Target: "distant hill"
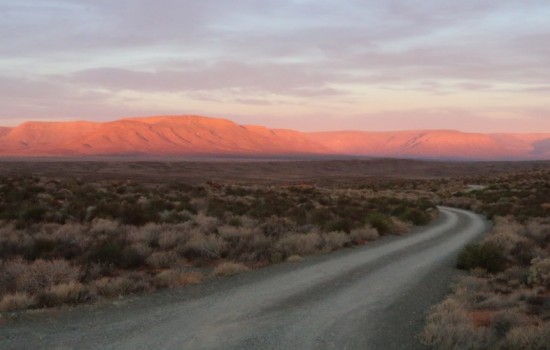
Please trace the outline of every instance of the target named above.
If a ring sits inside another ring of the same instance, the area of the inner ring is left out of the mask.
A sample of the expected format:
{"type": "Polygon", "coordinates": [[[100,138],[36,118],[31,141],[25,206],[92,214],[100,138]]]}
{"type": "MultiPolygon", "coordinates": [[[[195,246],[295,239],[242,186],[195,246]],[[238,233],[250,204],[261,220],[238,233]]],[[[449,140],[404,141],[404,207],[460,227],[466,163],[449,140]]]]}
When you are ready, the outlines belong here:
{"type": "Polygon", "coordinates": [[[468,133],[450,130],[414,130],[412,131],[386,132],[362,132],[358,131],[324,132],[310,134],[311,139],[318,142],[336,153],[385,157],[428,158],[433,159],[472,159],[489,160],[550,159],[550,134],[494,134],[468,133]]]}
{"type": "Polygon", "coordinates": [[[162,117],[132,118],[103,123],[87,122],[27,122],[12,128],[0,127],[0,157],[15,157],[57,156],[62,157],[81,156],[177,156],[196,155],[200,156],[217,155],[265,156],[282,155],[346,155],[414,158],[499,160],[504,159],[522,160],[537,159],[550,159],[550,134],[493,134],[467,133],[450,130],[423,130],[388,132],[343,131],[308,133],[290,130],[270,129],[260,126],[239,125],[229,120],[195,116],[160,116],[162,117]]]}

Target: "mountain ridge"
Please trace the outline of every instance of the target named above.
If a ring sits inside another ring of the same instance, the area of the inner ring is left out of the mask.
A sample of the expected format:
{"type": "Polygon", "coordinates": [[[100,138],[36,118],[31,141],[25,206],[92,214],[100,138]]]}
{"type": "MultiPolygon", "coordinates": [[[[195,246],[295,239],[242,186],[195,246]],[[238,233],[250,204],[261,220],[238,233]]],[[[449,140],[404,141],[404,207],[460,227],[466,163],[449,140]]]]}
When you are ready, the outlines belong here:
{"type": "Polygon", "coordinates": [[[174,116],[133,117],[106,122],[77,121],[63,122],[26,122],[14,127],[0,127],[0,157],[95,156],[176,156],[241,155],[245,156],[302,155],[343,155],[383,157],[480,160],[523,160],[550,159],[550,133],[473,133],[450,130],[358,131],[303,132],[289,129],[273,129],[256,125],[240,125],[230,120],[191,115],[174,116]]]}

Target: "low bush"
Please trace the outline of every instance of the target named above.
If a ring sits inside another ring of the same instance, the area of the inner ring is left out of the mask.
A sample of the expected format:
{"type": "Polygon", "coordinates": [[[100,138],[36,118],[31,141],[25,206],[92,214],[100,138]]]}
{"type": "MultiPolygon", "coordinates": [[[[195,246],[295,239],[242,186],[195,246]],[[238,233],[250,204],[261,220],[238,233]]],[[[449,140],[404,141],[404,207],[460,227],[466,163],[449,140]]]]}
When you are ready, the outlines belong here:
{"type": "Polygon", "coordinates": [[[277,251],[278,251],[285,257],[293,255],[309,255],[318,252],[322,249],[323,245],[323,241],[320,234],[316,232],[313,232],[305,234],[294,234],[288,235],[279,240],[276,246],[277,251]]]}
{"type": "Polygon", "coordinates": [[[170,251],[171,252],[156,252],[147,258],[147,264],[152,267],[157,269],[162,268],[167,268],[174,267],[178,263],[179,259],[178,255],[174,252],[170,251]]]}
{"type": "MultiPolygon", "coordinates": [[[[6,298],[5,308],[45,306],[83,302],[98,297],[116,296],[159,288],[198,283],[203,277],[200,271],[182,272],[178,269],[208,269],[219,264],[217,273],[224,275],[247,266],[262,266],[287,260],[298,260],[297,256],[327,252],[377,239],[380,234],[400,233],[408,229],[411,221],[419,224],[432,207],[431,203],[418,199],[418,194],[404,195],[402,186],[380,185],[388,190],[380,193],[364,186],[352,188],[305,186],[229,186],[214,182],[200,187],[179,183],[142,183],[126,181],[100,181],[63,178],[54,180],[26,176],[0,179],[0,298],[6,298]]],[[[544,228],[533,226],[532,231],[544,240],[544,228]]]]}
{"type": "Polygon", "coordinates": [[[528,283],[532,285],[538,286],[542,286],[550,289],[550,257],[544,259],[540,258],[536,258],[532,260],[531,265],[529,272],[528,283]]]}
{"type": "Polygon", "coordinates": [[[6,312],[18,310],[22,310],[27,309],[36,305],[35,299],[27,293],[22,292],[18,292],[13,294],[4,295],[0,301],[0,312],[6,312]]]}
{"type": "Polygon", "coordinates": [[[511,329],[506,336],[500,347],[502,350],[516,350],[520,349],[529,350],[540,350],[549,348],[550,340],[550,323],[547,323],[541,326],[533,325],[511,329]]]}
{"type": "Polygon", "coordinates": [[[229,276],[241,273],[246,271],[250,269],[246,266],[240,263],[232,262],[224,262],[220,264],[214,269],[214,275],[219,276],[229,276]]]}
{"type": "Polygon", "coordinates": [[[94,297],[87,287],[80,283],[72,281],[74,282],[65,283],[53,286],[48,289],[37,294],[37,305],[41,307],[50,307],[65,304],[74,304],[86,302],[92,300],[94,297]]]}
{"type": "Polygon", "coordinates": [[[428,318],[427,323],[420,337],[423,343],[430,346],[435,349],[454,349],[458,350],[463,349],[486,349],[492,342],[492,334],[486,327],[475,327],[468,315],[464,305],[451,298],[446,300],[432,309],[428,318]]]}
{"type": "Polygon", "coordinates": [[[36,293],[50,288],[59,284],[74,282],[78,280],[81,274],[80,268],[70,265],[66,260],[53,260],[49,261],[43,260],[37,260],[28,265],[21,275],[17,276],[17,289],[21,291],[25,291],[29,293],[36,293]]]}
{"type": "Polygon", "coordinates": [[[386,234],[390,233],[392,226],[392,222],[389,217],[381,213],[377,212],[372,212],[374,213],[369,213],[366,218],[367,223],[369,224],[377,230],[379,234],[383,235],[386,234]]]}
{"type": "Polygon", "coordinates": [[[502,272],[505,266],[506,260],[500,249],[495,245],[487,242],[479,244],[470,244],[465,247],[463,251],[459,254],[457,262],[457,268],[465,270],[471,270],[477,268],[484,269],[491,273],[502,272]]]}

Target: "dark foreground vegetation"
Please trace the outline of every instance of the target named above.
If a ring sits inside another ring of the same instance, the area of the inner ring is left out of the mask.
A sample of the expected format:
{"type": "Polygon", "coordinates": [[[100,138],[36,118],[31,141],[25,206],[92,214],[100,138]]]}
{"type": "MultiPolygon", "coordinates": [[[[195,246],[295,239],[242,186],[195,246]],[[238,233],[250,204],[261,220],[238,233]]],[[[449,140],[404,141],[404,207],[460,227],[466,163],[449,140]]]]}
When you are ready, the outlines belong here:
{"type": "Polygon", "coordinates": [[[530,170],[532,171],[462,179],[463,183],[477,183],[485,186],[474,190],[448,193],[443,200],[448,204],[468,208],[485,214],[494,220],[494,226],[490,234],[481,242],[467,246],[458,258],[458,267],[470,271],[469,275],[460,279],[454,287],[454,291],[447,299],[432,310],[422,337],[424,342],[437,349],[550,349],[550,173],[546,170],[530,170]]]}
{"type": "Polygon", "coordinates": [[[353,188],[304,185],[226,185],[209,181],[197,186],[175,181],[162,182],[74,179],[68,177],[46,177],[19,176],[0,178],[0,312],[86,302],[105,297],[111,297],[197,283],[210,276],[229,275],[253,268],[289,260],[299,260],[304,255],[329,252],[345,247],[364,244],[383,235],[404,233],[413,225],[426,225],[435,214],[434,206],[429,200],[411,192],[361,186],[353,188]]]}
{"type": "Polygon", "coordinates": [[[215,275],[228,275],[274,263],[299,260],[305,255],[327,252],[344,247],[364,244],[382,235],[403,233],[413,225],[424,225],[436,214],[432,204],[441,204],[469,209],[486,215],[495,222],[492,231],[484,240],[469,246],[460,254],[457,266],[470,272],[457,282],[451,295],[430,312],[421,340],[435,349],[550,349],[550,163],[445,163],[390,160],[307,162],[220,162],[216,163],[124,162],[17,162],[3,163],[0,172],[0,310],[5,311],[86,302],[104,298],[196,283],[215,275]]]}

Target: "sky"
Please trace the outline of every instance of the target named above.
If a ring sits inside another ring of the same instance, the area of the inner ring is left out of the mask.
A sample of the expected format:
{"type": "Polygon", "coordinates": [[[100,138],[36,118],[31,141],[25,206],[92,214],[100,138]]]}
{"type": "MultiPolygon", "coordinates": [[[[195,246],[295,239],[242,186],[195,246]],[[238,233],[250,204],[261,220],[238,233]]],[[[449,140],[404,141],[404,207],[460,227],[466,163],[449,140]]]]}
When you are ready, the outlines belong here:
{"type": "Polygon", "coordinates": [[[550,0],[422,0],[157,0],[0,0],[0,125],[12,126],[28,120],[81,120],[106,121],[132,116],[191,114],[231,119],[239,123],[308,131],[345,130],[452,129],[481,132],[550,132],[550,0]]]}

